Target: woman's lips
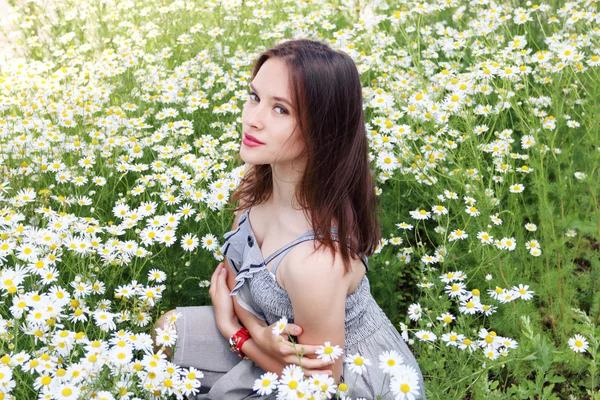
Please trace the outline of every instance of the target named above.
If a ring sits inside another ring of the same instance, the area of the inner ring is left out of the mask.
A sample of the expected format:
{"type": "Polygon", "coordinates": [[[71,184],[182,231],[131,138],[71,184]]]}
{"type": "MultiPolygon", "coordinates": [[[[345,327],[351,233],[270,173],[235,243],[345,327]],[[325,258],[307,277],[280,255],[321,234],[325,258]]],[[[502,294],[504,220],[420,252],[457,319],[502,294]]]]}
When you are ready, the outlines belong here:
{"type": "Polygon", "coordinates": [[[264,144],[254,137],[245,132],[244,131],[244,135],[243,142],[244,144],[250,147],[254,147],[259,146],[264,144]]]}

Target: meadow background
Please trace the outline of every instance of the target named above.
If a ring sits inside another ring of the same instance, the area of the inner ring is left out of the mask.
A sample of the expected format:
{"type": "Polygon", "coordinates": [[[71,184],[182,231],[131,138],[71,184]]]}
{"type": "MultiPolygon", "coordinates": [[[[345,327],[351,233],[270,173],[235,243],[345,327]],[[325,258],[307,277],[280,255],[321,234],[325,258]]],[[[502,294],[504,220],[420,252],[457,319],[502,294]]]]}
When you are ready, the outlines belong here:
{"type": "Polygon", "coordinates": [[[599,347],[600,291],[600,164],[600,63],[598,3],[591,1],[496,1],[486,0],[386,1],[303,1],[31,0],[7,2],[0,12],[0,297],[0,399],[124,399],[181,398],[199,386],[198,373],[171,365],[153,351],[149,330],[162,313],[177,306],[210,304],[207,281],[223,256],[218,249],[233,220],[229,197],[244,175],[238,154],[241,143],[241,108],[247,98],[251,64],[261,51],[289,38],[318,39],[352,56],[361,75],[370,154],[376,179],[383,239],[370,261],[369,280],[376,300],[409,343],[423,372],[428,399],[600,399],[599,347]]]}

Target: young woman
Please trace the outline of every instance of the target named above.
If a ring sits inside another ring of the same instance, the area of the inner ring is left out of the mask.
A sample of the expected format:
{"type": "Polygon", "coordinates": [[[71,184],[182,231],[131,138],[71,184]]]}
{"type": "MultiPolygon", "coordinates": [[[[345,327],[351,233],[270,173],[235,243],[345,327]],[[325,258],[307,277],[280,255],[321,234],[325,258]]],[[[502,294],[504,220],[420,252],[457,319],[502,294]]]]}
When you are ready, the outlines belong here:
{"type": "Polygon", "coordinates": [[[213,275],[209,292],[214,306],[180,307],[165,314],[157,323],[161,327],[177,313],[176,326],[178,339],[172,361],[180,366],[198,368],[204,373],[203,390],[197,399],[215,399],[276,398],[258,395],[252,388],[255,380],[267,370],[279,374],[289,364],[303,365],[306,376],[328,372],[338,383],[345,378],[354,398],[376,399],[378,395],[388,392],[390,379],[378,366],[380,353],[392,350],[399,354],[398,360],[413,368],[418,380],[417,394],[424,398],[423,378],[413,355],[396,329],[371,296],[367,276],[368,260],[381,238],[376,213],[376,200],[369,160],[362,102],[362,90],[358,72],[351,57],[317,41],[292,39],[266,51],[255,62],[247,100],[242,113],[243,138],[239,156],[246,164],[246,174],[232,198],[233,203],[241,201],[232,229],[224,235],[225,243],[221,249],[226,258],[213,275]],[[349,371],[343,362],[343,355],[332,364],[317,358],[316,350],[326,342],[340,346],[346,355],[359,354],[373,363],[361,376],[349,371]],[[271,330],[282,316],[289,319],[288,330],[296,337],[301,357],[297,356],[286,335],[276,336],[271,330]]]}

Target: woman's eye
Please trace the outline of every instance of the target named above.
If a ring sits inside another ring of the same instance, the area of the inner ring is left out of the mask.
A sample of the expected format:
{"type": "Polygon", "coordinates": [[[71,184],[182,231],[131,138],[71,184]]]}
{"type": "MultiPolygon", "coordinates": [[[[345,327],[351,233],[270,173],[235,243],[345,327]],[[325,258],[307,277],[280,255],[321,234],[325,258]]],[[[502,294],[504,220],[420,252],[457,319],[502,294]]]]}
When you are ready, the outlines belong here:
{"type": "MultiPolygon", "coordinates": [[[[282,107],[278,105],[274,106],[282,111],[278,113],[280,114],[288,114],[288,112],[282,107]]],[[[258,98],[258,97],[255,92],[251,92],[247,95],[249,95],[250,99],[252,99],[252,96],[256,96],[257,100],[258,98]]]]}

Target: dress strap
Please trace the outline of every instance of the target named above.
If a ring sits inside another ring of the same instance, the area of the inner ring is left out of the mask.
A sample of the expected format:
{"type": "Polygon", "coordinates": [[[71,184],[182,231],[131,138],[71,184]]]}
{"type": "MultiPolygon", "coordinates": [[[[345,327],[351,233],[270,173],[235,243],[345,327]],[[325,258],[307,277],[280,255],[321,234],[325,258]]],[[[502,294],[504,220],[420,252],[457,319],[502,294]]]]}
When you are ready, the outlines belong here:
{"type": "MultiPolygon", "coordinates": [[[[265,265],[277,258],[276,262],[271,270],[271,274],[275,275],[277,269],[284,256],[295,246],[300,243],[311,240],[315,240],[315,235],[312,230],[305,233],[295,240],[283,248],[279,250],[270,256],[265,261],[265,265]]],[[[331,227],[333,233],[332,240],[339,241],[337,234],[337,227],[331,227]]],[[[368,270],[368,264],[367,257],[365,256],[360,258],[365,266],[367,272],[368,270]]],[[[352,250],[358,255],[358,253],[352,249],[350,245],[346,246],[352,250]]]]}

